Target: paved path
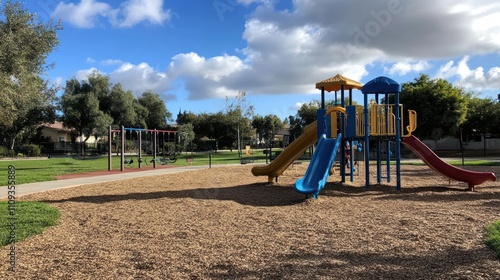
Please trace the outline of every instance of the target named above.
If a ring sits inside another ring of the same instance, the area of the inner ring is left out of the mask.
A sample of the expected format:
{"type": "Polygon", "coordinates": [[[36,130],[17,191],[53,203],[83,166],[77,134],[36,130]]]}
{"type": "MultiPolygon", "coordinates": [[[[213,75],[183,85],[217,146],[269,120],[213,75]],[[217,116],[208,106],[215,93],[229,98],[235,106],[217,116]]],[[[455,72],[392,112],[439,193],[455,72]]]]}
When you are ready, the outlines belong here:
{"type": "MultiPolygon", "coordinates": [[[[108,175],[103,175],[88,177],[84,177],[69,179],[50,181],[41,182],[16,185],[16,197],[20,196],[49,190],[72,187],[89,184],[134,178],[176,173],[193,170],[208,169],[208,165],[202,165],[200,166],[187,166],[171,168],[162,168],[146,171],[128,172],[116,173],[108,175]]],[[[7,194],[8,188],[5,186],[0,188],[0,198],[7,198],[7,194]]]]}

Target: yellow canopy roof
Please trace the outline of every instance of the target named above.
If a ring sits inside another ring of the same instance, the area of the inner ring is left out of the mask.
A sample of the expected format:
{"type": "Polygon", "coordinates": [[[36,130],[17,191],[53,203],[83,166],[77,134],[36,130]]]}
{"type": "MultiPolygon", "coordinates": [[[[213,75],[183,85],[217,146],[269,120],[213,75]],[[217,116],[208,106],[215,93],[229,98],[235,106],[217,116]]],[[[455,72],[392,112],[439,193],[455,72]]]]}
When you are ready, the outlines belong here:
{"type": "Polygon", "coordinates": [[[331,77],[329,78],[320,82],[316,83],[316,88],[319,89],[323,88],[328,92],[341,90],[341,86],[344,85],[344,89],[356,89],[361,90],[361,89],[363,85],[360,83],[351,79],[345,77],[339,74],[335,75],[337,76],[331,77]]]}

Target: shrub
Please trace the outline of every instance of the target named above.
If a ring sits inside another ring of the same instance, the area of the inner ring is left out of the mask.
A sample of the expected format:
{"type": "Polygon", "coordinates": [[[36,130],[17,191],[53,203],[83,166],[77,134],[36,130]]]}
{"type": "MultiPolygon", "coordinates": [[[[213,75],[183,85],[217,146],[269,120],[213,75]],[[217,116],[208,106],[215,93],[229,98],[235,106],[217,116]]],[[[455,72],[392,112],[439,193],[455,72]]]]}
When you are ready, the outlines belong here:
{"type": "Polygon", "coordinates": [[[38,145],[30,144],[26,144],[21,147],[21,153],[29,157],[38,156],[41,154],[41,150],[39,146],[38,145]]]}
{"type": "Polygon", "coordinates": [[[5,157],[9,155],[8,150],[6,147],[2,146],[0,146],[0,157],[5,157]]]}

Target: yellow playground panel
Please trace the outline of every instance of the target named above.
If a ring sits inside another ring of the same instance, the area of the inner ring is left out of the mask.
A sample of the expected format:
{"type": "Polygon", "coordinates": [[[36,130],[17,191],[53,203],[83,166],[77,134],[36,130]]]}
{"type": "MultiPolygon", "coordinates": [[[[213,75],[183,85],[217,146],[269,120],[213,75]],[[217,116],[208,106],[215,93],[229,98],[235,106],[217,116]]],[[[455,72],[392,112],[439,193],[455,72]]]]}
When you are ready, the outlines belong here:
{"type": "MultiPolygon", "coordinates": [[[[394,104],[371,104],[368,110],[370,134],[372,136],[396,136],[396,117],[394,113],[394,104]]],[[[365,136],[365,119],[363,106],[357,105],[356,107],[356,114],[355,118],[356,124],[356,136],[359,137],[365,136]]],[[[408,133],[403,136],[409,136],[417,128],[417,113],[413,110],[408,110],[408,119],[409,125],[406,127],[408,133]]],[[[401,103],[399,107],[401,119],[401,131],[404,131],[403,127],[404,119],[403,105],[401,103]]],[[[349,123],[349,118],[347,120],[349,123]]]]}

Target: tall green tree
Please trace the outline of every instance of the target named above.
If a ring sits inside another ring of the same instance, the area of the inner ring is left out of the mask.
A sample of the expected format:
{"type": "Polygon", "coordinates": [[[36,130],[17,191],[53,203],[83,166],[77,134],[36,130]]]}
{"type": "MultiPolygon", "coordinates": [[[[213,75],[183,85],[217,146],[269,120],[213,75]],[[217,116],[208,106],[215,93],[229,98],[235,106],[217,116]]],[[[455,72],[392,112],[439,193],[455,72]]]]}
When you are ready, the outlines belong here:
{"type": "Polygon", "coordinates": [[[195,138],[196,134],[195,134],[193,125],[191,123],[187,123],[187,124],[182,125],[179,127],[177,132],[179,136],[180,144],[183,150],[187,153],[190,148],[193,149],[192,144],[192,143],[195,138]]]}
{"type": "Polygon", "coordinates": [[[21,2],[7,1],[0,9],[0,129],[3,133],[4,138],[9,138],[9,145],[12,149],[16,139],[24,132],[31,131],[30,127],[36,126],[43,122],[54,120],[54,101],[56,88],[48,83],[43,77],[47,70],[51,68],[52,64],[46,64],[46,58],[56,47],[59,43],[57,33],[61,28],[60,24],[38,22],[35,14],[26,10],[21,2]]]}
{"type": "Polygon", "coordinates": [[[438,140],[448,136],[456,136],[460,126],[465,120],[467,112],[467,101],[471,94],[460,88],[454,86],[444,79],[431,79],[428,75],[422,74],[419,77],[415,78],[413,82],[409,82],[402,84],[402,90],[400,96],[400,103],[404,105],[404,108],[416,110],[418,118],[418,127],[414,134],[420,138],[427,139],[438,140]]]}
{"type": "Polygon", "coordinates": [[[146,128],[153,129],[158,129],[167,127],[167,120],[172,120],[172,114],[168,111],[164,101],[163,101],[159,95],[150,91],[146,91],[138,99],[139,104],[146,108],[148,113],[145,117],[146,128]]]}
{"type": "MultiPolygon", "coordinates": [[[[482,135],[485,140],[487,134],[493,134],[497,132],[500,124],[500,108],[496,102],[490,98],[483,99],[476,97],[469,99],[466,120],[461,124],[460,129],[460,138],[459,136],[461,147],[463,147],[462,141],[468,141],[465,139],[469,136],[482,135]]],[[[486,143],[484,140],[484,152],[486,152],[486,143]]]]}
{"type": "MultiPolygon", "coordinates": [[[[98,95],[89,82],[85,81],[80,82],[74,78],[66,82],[65,90],[61,98],[60,107],[63,114],[61,119],[66,127],[74,129],[77,131],[77,135],[86,143],[91,135],[100,136],[105,135],[108,127],[113,121],[112,117],[105,113],[100,109],[100,105],[98,95]]],[[[82,155],[84,152],[84,145],[82,145],[82,155]]]]}
{"type": "Polygon", "coordinates": [[[252,121],[252,126],[255,130],[257,134],[258,141],[259,143],[263,143],[264,142],[265,126],[265,119],[263,116],[259,115],[255,115],[252,121]]]}
{"type": "Polygon", "coordinates": [[[275,136],[279,131],[283,129],[284,125],[284,123],[275,115],[266,115],[264,118],[265,122],[264,123],[264,129],[263,133],[264,139],[269,144],[274,140],[275,136]]]}
{"type": "Polygon", "coordinates": [[[281,120],[274,114],[270,114],[263,117],[259,115],[255,116],[252,122],[252,126],[257,132],[259,138],[259,142],[263,142],[269,145],[273,139],[278,131],[282,130],[284,126],[284,122],[281,120]]]}
{"type": "MultiPolygon", "coordinates": [[[[113,119],[113,125],[118,127],[122,126],[129,127],[145,127],[143,125],[144,123],[138,120],[138,111],[134,105],[135,103],[135,98],[131,91],[126,91],[122,88],[121,84],[117,84],[112,87],[109,97],[105,99],[109,100],[109,104],[104,106],[105,108],[107,105],[109,114],[113,119]]],[[[143,108],[141,104],[141,108],[143,108]]]]}
{"type": "Polygon", "coordinates": [[[321,104],[319,100],[315,100],[308,103],[304,103],[300,108],[295,116],[289,116],[290,122],[290,127],[291,139],[292,141],[298,138],[302,134],[305,127],[310,124],[317,120],[317,109],[321,108],[321,104]]]}

